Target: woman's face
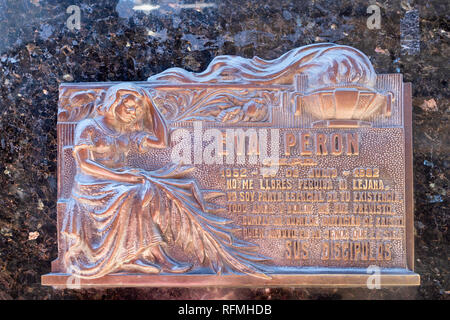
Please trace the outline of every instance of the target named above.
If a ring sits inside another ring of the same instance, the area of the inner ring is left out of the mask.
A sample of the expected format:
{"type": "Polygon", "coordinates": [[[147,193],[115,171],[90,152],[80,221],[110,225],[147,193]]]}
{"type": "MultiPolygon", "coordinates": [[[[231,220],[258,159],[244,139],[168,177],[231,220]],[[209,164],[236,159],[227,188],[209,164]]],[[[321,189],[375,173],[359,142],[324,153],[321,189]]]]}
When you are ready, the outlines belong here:
{"type": "Polygon", "coordinates": [[[116,115],[118,116],[119,120],[127,124],[132,124],[142,119],[143,115],[142,100],[134,95],[130,94],[126,94],[121,97],[119,104],[116,109],[116,115]]]}

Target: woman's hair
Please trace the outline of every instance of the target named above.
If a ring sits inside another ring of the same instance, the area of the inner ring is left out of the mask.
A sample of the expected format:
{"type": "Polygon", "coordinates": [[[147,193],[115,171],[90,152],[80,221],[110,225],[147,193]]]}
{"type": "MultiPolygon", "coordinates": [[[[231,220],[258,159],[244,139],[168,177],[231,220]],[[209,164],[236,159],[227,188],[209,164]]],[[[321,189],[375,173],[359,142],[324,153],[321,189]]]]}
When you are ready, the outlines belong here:
{"type": "Polygon", "coordinates": [[[121,84],[114,85],[109,88],[106,93],[102,103],[99,104],[96,111],[98,115],[112,115],[112,117],[116,118],[116,109],[119,105],[122,96],[126,94],[131,94],[141,99],[144,103],[143,107],[144,115],[144,126],[146,130],[153,132],[153,126],[152,115],[150,111],[152,106],[155,106],[153,101],[147,91],[143,88],[139,86],[129,83],[119,83],[121,84]]]}

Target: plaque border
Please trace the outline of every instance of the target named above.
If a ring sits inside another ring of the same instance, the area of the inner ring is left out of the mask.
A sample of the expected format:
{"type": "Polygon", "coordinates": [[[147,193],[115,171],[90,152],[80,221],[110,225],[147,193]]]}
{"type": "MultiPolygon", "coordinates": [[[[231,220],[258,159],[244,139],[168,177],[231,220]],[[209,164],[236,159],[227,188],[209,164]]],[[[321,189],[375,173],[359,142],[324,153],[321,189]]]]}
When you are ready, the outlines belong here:
{"type": "MultiPolygon", "coordinates": [[[[279,287],[293,287],[297,288],[306,287],[324,287],[343,288],[366,287],[371,274],[357,273],[318,273],[316,274],[271,274],[272,279],[268,280],[257,278],[253,276],[243,275],[149,275],[142,274],[136,275],[129,274],[125,275],[112,274],[96,279],[86,280],[82,279],[77,283],[70,279],[70,275],[66,274],[50,274],[42,276],[42,285],[51,286],[56,289],[96,288],[141,287],[152,287],[169,288],[173,287],[194,288],[216,287],[223,288],[256,288],[279,287]]],[[[380,287],[386,287],[409,286],[416,286],[420,284],[420,276],[413,272],[406,271],[395,273],[382,273],[380,276],[380,287]]]]}
{"type": "Polygon", "coordinates": [[[405,215],[406,243],[406,257],[407,269],[414,271],[414,206],[413,177],[413,153],[412,130],[412,84],[409,82],[403,85],[403,118],[405,137],[405,183],[405,215]]]}

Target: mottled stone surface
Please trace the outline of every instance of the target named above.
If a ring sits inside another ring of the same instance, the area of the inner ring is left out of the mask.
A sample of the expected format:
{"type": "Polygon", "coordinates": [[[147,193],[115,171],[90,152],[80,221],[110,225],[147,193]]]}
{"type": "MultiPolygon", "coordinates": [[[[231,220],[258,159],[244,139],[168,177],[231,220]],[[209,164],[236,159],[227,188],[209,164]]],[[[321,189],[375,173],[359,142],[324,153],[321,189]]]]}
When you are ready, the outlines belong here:
{"type": "Polygon", "coordinates": [[[133,10],[133,1],[113,1],[0,0],[0,186],[0,299],[214,299],[449,299],[449,212],[448,207],[449,151],[449,48],[448,1],[378,1],[381,11],[381,29],[371,29],[367,27],[369,1],[245,1],[202,1],[203,5],[192,6],[193,1],[152,1],[157,9],[145,12],[133,10]],[[215,56],[224,54],[273,59],[293,48],[317,42],[333,42],[356,47],[368,55],[378,73],[403,73],[405,82],[413,83],[413,107],[416,271],[421,275],[422,286],[415,288],[395,288],[378,290],[356,289],[149,289],[68,290],[58,291],[40,285],[40,275],[50,272],[50,261],[57,256],[56,233],[56,117],[59,82],[132,81],[143,80],[170,67],[178,66],[193,71],[202,71],[215,56]],[[81,30],[69,30],[66,24],[69,15],[66,10],[73,3],[81,8],[81,30]],[[413,33],[414,28],[399,28],[402,18],[406,25],[417,22],[415,14],[404,15],[410,10],[419,10],[419,35],[413,33]],[[414,41],[409,49],[401,49],[408,40],[420,39],[419,52],[414,41]]]}

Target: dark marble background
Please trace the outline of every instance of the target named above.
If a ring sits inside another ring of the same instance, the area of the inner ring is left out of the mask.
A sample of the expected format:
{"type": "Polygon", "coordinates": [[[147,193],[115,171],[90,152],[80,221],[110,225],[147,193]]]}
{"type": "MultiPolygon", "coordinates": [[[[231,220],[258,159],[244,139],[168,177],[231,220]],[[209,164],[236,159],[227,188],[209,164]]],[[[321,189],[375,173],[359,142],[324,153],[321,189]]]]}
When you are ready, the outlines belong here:
{"type": "Polygon", "coordinates": [[[449,154],[449,14],[448,1],[297,1],[220,1],[206,0],[192,7],[193,1],[168,0],[152,3],[160,8],[148,12],[132,11],[133,1],[100,1],[0,0],[0,299],[296,299],[449,299],[449,194],[448,185],[450,161],[449,154]],[[363,289],[149,289],[67,290],[59,291],[40,286],[40,276],[50,272],[50,262],[57,256],[56,233],[56,119],[59,82],[66,82],[143,80],[170,67],[177,66],[194,71],[202,71],[215,56],[227,54],[273,59],[293,48],[317,42],[332,42],[354,46],[368,55],[378,73],[403,73],[405,81],[413,84],[413,108],[416,272],[421,274],[421,287],[373,290],[363,289]],[[81,8],[81,30],[70,30],[65,23],[69,16],[66,10],[73,3],[81,8]],[[381,28],[372,30],[367,27],[367,6],[377,4],[381,9],[381,28]]]}

